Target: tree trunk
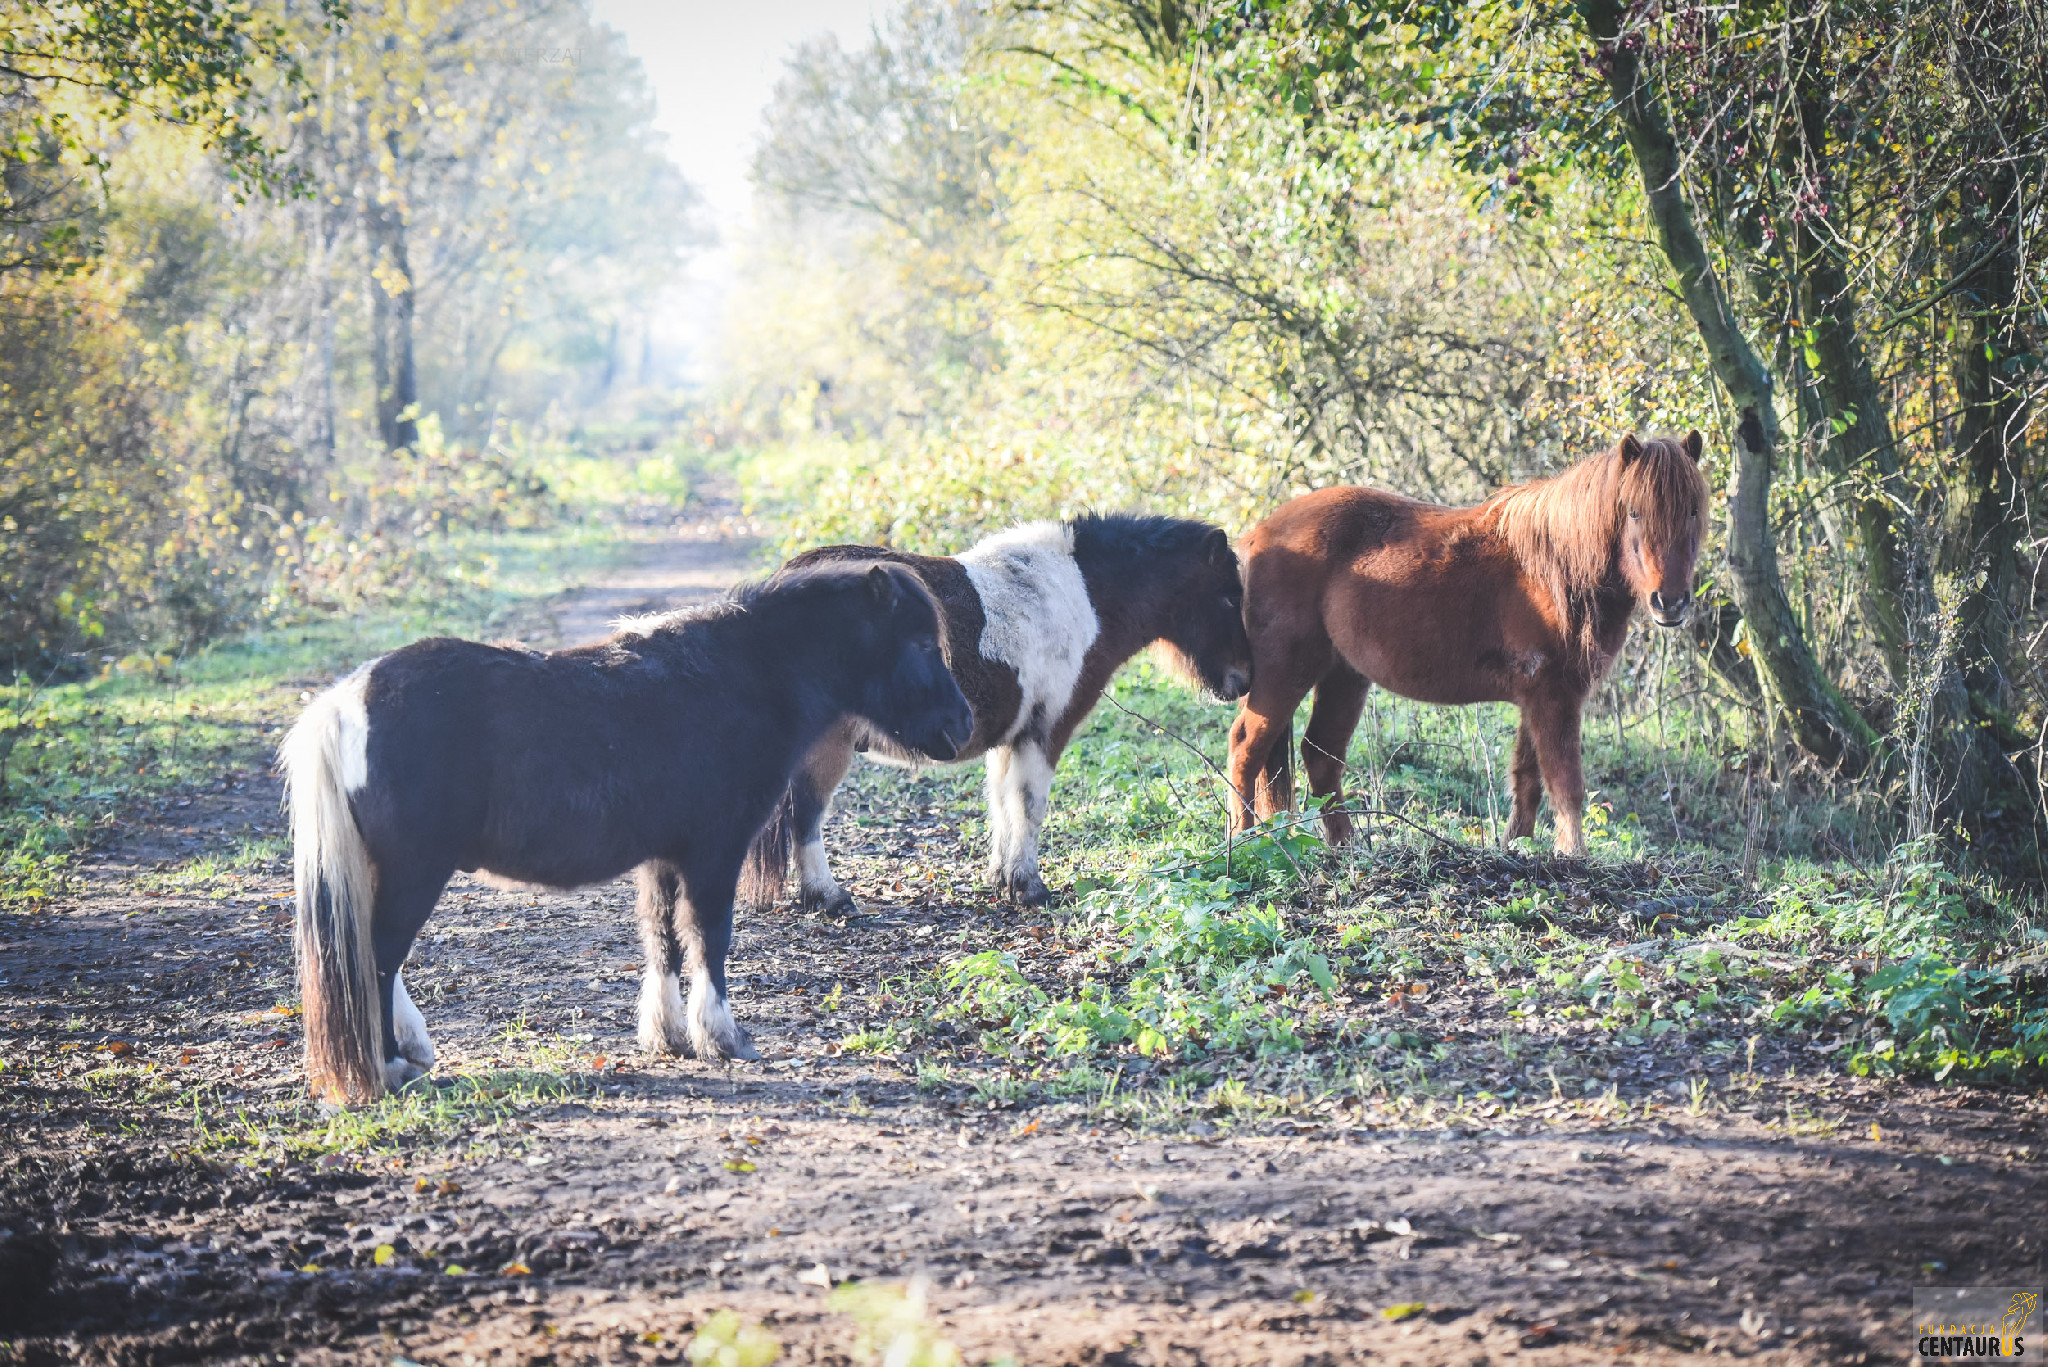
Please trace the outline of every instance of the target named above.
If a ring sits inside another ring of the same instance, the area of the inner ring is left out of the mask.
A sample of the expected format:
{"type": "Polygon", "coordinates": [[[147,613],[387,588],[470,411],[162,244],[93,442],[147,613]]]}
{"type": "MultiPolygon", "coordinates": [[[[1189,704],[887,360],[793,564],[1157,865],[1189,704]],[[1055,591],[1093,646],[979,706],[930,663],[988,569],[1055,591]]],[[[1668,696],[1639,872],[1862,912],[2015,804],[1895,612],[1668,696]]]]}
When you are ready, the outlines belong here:
{"type": "Polygon", "coordinates": [[[1736,477],[1729,499],[1728,569],[1731,589],[1744,618],[1746,643],[1764,691],[1786,718],[1795,743],[1822,760],[1854,772],[1869,762],[1877,737],[1822,672],[1784,589],[1770,525],[1768,503],[1779,432],[1770,376],[1738,326],[1679,185],[1679,153],[1661,106],[1642,71],[1640,36],[1621,33],[1621,0],[1579,0],[1580,12],[1597,46],[1667,259],[1677,274],[1681,293],[1716,374],[1734,401],[1736,477]]]}
{"type": "Polygon", "coordinates": [[[413,342],[415,293],[408,260],[403,213],[397,206],[370,202],[365,206],[364,219],[370,258],[370,278],[367,285],[372,305],[372,356],[376,397],[376,417],[380,439],[389,450],[417,444],[417,385],[413,342]]]}
{"type": "MultiPolygon", "coordinates": [[[[2017,256],[2007,223],[1994,216],[1988,232],[1967,234],[1955,254],[1958,272],[1980,258],[1983,263],[1955,299],[1952,374],[1960,405],[1953,438],[1957,476],[1951,483],[1961,505],[1946,561],[1966,585],[1959,607],[1958,675],[1942,699],[1954,752],[1947,759],[1957,810],[1970,811],[2012,776],[2006,754],[2028,742],[2012,718],[2009,667],[2013,621],[2012,597],[2020,569],[2022,447],[2016,438],[2024,426],[2024,392],[2002,370],[2007,358],[2027,349],[2015,326],[2020,283],[2017,256]]],[[[1966,193],[2011,195],[2010,183],[1996,188],[1967,187],[1966,193]]]]}
{"type": "MultiPolygon", "coordinates": [[[[1852,477],[1851,509],[1861,554],[1859,603],[1894,687],[1904,687],[1911,674],[1909,613],[1919,598],[1892,515],[1901,498],[1898,451],[1889,408],[1878,388],[1856,325],[1856,297],[1834,247],[1812,228],[1810,218],[1784,225],[1797,281],[1799,316],[1808,328],[1803,350],[1829,428],[1818,448],[1824,466],[1831,475],[1852,477]]],[[[1825,121],[1816,101],[1807,97],[1800,106],[1806,156],[1816,160],[1824,154],[1825,121]]],[[[1802,177],[1797,157],[1789,150],[1780,160],[1790,177],[1827,189],[1824,167],[1802,177]]],[[[1824,192],[1810,211],[1837,207],[1824,192]]]]}

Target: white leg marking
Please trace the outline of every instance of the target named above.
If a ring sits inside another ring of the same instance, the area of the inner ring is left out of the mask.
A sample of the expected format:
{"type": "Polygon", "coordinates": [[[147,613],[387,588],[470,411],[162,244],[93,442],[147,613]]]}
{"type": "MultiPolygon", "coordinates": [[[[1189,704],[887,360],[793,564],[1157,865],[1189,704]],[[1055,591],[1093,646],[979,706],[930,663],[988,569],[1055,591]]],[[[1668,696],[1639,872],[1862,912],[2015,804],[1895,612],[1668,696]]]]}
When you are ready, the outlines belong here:
{"type": "Polygon", "coordinates": [[[698,1058],[757,1059],[759,1055],[746,1035],[731,1015],[727,1001],[713,988],[708,971],[700,968],[693,972],[689,1005],[689,1038],[698,1058]]]}
{"type": "Polygon", "coordinates": [[[402,1056],[424,1071],[430,1071],[435,1063],[436,1054],[422,1014],[411,998],[400,973],[394,975],[393,990],[394,1033],[402,1056]]]}
{"type": "Polygon", "coordinates": [[[1012,815],[1007,871],[1014,885],[1035,882],[1038,877],[1038,836],[1046,815],[1053,770],[1044,753],[1036,744],[1027,743],[1017,747],[1010,767],[1010,780],[1012,815]]]}
{"type": "Polygon", "coordinates": [[[991,875],[999,882],[1009,866],[1012,828],[1009,775],[1013,752],[1006,746],[989,749],[986,758],[986,790],[990,846],[988,865],[991,875]]]}
{"type": "Polygon", "coordinates": [[[689,1032],[679,975],[671,973],[663,973],[651,963],[643,972],[638,1014],[638,1039],[642,1049],[651,1054],[688,1052],[689,1032]]]}
{"type": "Polygon", "coordinates": [[[828,903],[839,896],[841,890],[831,870],[822,839],[814,839],[799,845],[796,855],[801,891],[806,899],[816,898],[828,903]]]}
{"type": "Polygon", "coordinates": [[[412,1061],[404,1057],[385,1061],[383,1068],[386,1089],[395,1092],[410,1082],[425,1076],[425,1071],[412,1061]]]}

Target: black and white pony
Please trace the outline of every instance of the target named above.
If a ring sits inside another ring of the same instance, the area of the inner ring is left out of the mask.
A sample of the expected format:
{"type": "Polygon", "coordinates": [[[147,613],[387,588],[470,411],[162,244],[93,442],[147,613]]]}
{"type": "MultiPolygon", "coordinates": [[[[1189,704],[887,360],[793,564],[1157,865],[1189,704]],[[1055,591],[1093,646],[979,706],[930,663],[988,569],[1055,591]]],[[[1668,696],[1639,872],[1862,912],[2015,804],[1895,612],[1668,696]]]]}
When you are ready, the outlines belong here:
{"type": "Polygon", "coordinates": [[[908,751],[950,756],[967,740],[975,718],[944,662],[936,604],[917,576],[890,564],[838,564],[784,572],[713,605],[643,620],[598,645],[550,653],[446,639],[423,640],[365,665],[311,703],[281,747],[295,847],[298,940],[309,1084],[330,1101],[367,1101],[424,1073],[434,1048],[398,974],[414,939],[456,869],[518,884],[571,889],[637,869],[644,966],[638,1035],[644,1048],[710,1057],[757,1057],[728,1008],[725,973],[735,890],[745,855],[803,757],[848,720],[908,751]],[[686,959],[692,986],[686,1010],[679,975],[686,959]]]}
{"type": "Polygon", "coordinates": [[[1030,524],[991,536],[957,557],[915,556],[862,545],[812,550],[789,561],[789,569],[878,558],[913,570],[931,591],[943,613],[948,662],[975,710],[973,735],[950,757],[909,747],[854,718],[826,731],[792,780],[788,799],[756,843],[744,882],[748,901],[769,902],[779,893],[793,846],[804,907],[847,910],[854,902],[831,875],[820,832],[832,796],[859,750],[883,761],[910,764],[986,756],[991,878],[997,889],[1033,906],[1050,898],[1038,868],[1038,845],[1054,769],[1067,742],[1095,705],[1115,671],[1138,651],[1155,643],[1176,668],[1221,701],[1243,696],[1250,683],[1250,649],[1242,619],[1240,568],[1225,531],[1201,522],[1150,516],[1102,515],[1030,524]]]}

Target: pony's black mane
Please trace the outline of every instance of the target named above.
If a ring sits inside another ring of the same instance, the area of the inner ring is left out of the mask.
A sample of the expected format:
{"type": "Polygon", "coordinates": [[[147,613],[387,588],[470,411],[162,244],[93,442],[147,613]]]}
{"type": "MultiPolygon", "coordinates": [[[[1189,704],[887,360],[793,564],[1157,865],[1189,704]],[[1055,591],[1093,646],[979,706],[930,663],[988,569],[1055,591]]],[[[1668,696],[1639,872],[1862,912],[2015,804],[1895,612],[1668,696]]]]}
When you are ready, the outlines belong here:
{"type": "Polygon", "coordinates": [[[772,606],[780,600],[797,598],[820,580],[840,578],[848,564],[838,562],[818,567],[779,571],[734,585],[718,598],[658,613],[621,617],[615,623],[616,635],[626,637],[652,637],[659,634],[674,634],[691,625],[733,621],[761,607],[772,606]]]}
{"type": "Polygon", "coordinates": [[[1214,529],[1203,522],[1157,515],[1118,513],[1089,513],[1071,519],[1077,559],[1094,561],[1134,559],[1187,554],[1200,550],[1214,529]]]}
{"type": "Polygon", "coordinates": [[[723,641],[761,610],[797,604],[817,590],[822,581],[845,581],[848,564],[841,562],[817,567],[777,572],[733,586],[717,599],[655,614],[621,618],[614,623],[614,633],[605,643],[608,658],[619,664],[641,655],[658,654],[672,666],[701,674],[714,669],[726,648],[723,641]]]}

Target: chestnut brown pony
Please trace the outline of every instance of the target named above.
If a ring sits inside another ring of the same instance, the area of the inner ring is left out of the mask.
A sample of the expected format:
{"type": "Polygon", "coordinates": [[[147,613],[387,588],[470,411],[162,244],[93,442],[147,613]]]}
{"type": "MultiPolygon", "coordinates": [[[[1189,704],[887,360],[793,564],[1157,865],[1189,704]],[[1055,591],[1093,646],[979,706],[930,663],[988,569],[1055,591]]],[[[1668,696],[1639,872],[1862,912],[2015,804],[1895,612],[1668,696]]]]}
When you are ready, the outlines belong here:
{"type": "Polygon", "coordinates": [[[1293,805],[1288,757],[1292,714],[1311,689],[1316,695],[1301,751],[1311,793],[1328,798],[1321,817],[1331,844],[1349,839],[1353,823],[1342,809],[1344,757],[1371,683],[1420,702],[1453,705],[1506,700],[1520,708],[1508,842],[1532,835],[1542,790],[1549,789],[1560,854],[1583,855],[1581,717],[1584,700],[1621,649],[1638,602],[1665,628],[1683,625],[1690,603],[1709,490],[1698,468],[1702,440],[1696,430],[1682,439],[1624,437],[1617,446],[1551,477],[1504,489],[1477,507],[1446,508],[1359,486],[1325,489],[1292,500],[1254,529],[1244,544],[1246,624],[1253,651],[1253,683],[1232,730],[1229,762],[1237,829],[1293,805]]]}

